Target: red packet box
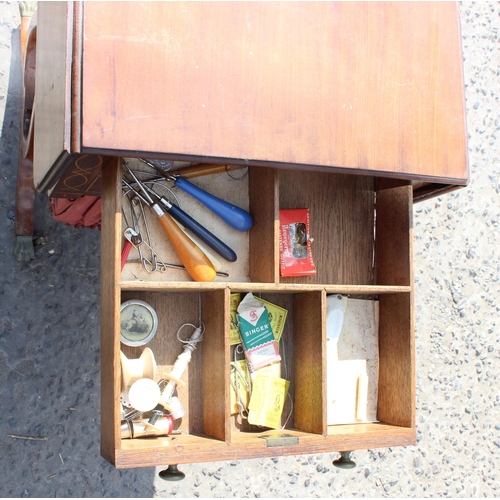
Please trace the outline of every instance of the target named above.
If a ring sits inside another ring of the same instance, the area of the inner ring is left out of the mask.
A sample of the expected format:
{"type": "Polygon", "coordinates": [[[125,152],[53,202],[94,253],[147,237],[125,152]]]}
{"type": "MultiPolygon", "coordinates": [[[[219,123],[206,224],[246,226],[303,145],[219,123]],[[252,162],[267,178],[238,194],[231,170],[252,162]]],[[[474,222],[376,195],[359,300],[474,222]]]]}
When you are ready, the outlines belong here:
{"type": "Polygon", "coordinates": [[[316,268],[312,256],[311,244],[313,240],[310,236],[310,216],[309,209],[291,209],[279,211],[280,223],[280,273],[282,277],[316,275],[316,268]]]}

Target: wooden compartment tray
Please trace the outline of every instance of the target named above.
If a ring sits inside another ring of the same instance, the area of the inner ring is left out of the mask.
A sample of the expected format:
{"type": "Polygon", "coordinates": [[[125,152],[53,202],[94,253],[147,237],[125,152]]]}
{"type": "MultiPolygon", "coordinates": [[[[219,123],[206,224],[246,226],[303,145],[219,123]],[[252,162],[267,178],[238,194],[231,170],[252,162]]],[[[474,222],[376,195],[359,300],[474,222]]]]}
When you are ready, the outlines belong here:
{"type": "MultiPolygon", "coordinates": [[[[244,189],[248,200],[239,199],[239,206],[246,206],[255,220],[253,228],[233,242],[238,247],[238,261],[225,267],[230,276],[210,283],[195,283],[182,271],[145,276],[127,264],[122,274],[120,267],[123,238],[121,177],[120,159],[107,166],[103,172],[101,354],[101,401],[102,455],[119,468],[329,452],[413,444],[416,440],[415,409],[412,244],[412,187],[406,183],[355,175],[250,167],[244,189]],[[150,344],[160,369],[169,369],[183,349],[175,334],[183,323],[197,324],[200,297],[205,334],[182,378],[187,384],[176,391],[187,413],[176,425],[182,434],[165,437],[120,439],[120,348],[130,358],[138,357],[144,348],[131,348],[120,344],[120,303],[131,298],[145,300],[155,308],[159,319],[158,332],[150,344]],[[282,418],[283,430],[257,429],[237,424],[230,407],[230,364],[233,354],[230,338],[230,296],[231,292],[251,292],[287,309],[289,314],[279,349],[283,352],[282,377],[290,381],[289,393],[293,403],[286,406],[282,418]],[[330,293],[379,301],[379,375],[376,423],[327,426],[326,299],[330,293]],[[310,208],[316,277],[282,278],[279,272],[279,208],[310,208]],[[270,446],[269,436],[297,436],[293,443],[284,440],[281,446],[270,446]]],[[[152,239],[169,258],[175,259],[165,238],[153,233],[152,239]]],[[[209,215],[202,223],[211,224],[209,215]]],[[[225,182],[222,177],[212,182],[225,182]]]]}

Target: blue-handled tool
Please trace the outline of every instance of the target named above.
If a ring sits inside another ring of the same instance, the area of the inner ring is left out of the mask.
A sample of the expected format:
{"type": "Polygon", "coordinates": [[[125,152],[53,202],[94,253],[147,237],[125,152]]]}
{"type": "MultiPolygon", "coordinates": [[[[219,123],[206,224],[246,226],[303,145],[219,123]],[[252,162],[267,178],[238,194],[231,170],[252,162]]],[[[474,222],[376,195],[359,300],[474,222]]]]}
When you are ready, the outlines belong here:
{"type": "Polygon", "coordinates": [[[146,184],[142,185],[161,202],[169,213],[173,217],[190,230],[204,242],[222,257],[230,262],[233,262],[237,260],[237,254],[228,246],[207,229],[179,207],[171,203],[157,193],[146,184]]]}
{"type": "MultiPolygon", "coordinates": [[[[208,193],[177,174],[167,174],[168,179],[174,181],[174,185],[192,196],[206,206],[210,210],[230,226],[236,230],[244,232],[249,230],[253,224],[253,220],[250,214],[244,210],[208,193]]],[[[156,170],[164,176],[165,172],[158,168],[155,164],[144,159],[140,159],[145,163],[156,170]]]]}

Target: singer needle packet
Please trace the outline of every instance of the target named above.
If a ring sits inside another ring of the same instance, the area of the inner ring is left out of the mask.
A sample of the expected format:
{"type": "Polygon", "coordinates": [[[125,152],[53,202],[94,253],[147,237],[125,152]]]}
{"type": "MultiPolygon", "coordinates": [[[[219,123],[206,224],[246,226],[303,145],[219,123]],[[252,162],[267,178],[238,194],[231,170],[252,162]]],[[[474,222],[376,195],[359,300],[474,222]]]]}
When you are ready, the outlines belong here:
{"type": "Polygon", "coordinates": [[[256,299],[252,293],[248,293],[240,303],[237,310],[237,318],[246,358],[252,372],[253,371],[273,363],[281,360],[278,348],[270,322],[267,310],[263,303],[256,299]]]}

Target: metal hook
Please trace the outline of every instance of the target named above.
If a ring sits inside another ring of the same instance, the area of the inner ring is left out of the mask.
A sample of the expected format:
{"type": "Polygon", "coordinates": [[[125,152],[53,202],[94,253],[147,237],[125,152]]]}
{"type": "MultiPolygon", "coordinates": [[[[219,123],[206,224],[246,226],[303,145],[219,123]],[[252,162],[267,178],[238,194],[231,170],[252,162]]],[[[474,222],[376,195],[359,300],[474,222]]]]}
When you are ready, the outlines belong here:
{"type": "Polygon", "coordinates": [[[165,181],[163,180],[169,180],[165,178],[159,178],[153,180],[144,182],[143,184],[152,184],[152,186],[156,187],[156,186],[161,188],[169,192],[170,195],[175,199],[176,205],[180,206],[180,203],[178,198],[175,193],[171,188],[161,182],[165,181]]]}
{"type": "Polygon", "coordinates": [[[142,244],[143,243],[142,236],[136,231],[132,228],[128,226],[124,232],[124,234],[125,238],[135,247],[142,244]]]}
{"type": "Polygon", "coordinates": [[[245,178],[248,174],[248,166],[244,173],[238,177],[231,175],[227,165],[225,170],[227,175],[232,179],[237,181],[245,179],[245,178]]]}

